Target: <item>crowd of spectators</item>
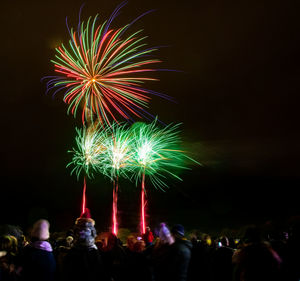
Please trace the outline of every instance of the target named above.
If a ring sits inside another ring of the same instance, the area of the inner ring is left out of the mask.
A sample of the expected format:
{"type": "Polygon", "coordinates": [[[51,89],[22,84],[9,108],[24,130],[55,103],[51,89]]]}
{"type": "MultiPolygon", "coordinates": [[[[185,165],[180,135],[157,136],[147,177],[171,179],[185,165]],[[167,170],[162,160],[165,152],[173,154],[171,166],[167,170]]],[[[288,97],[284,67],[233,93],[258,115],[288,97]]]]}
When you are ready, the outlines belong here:
{"type": "Polygon", "coordinates": [[[164,281],[258,281],[300,281],[299,244],[299,228],[297,224],[288,232],[274,232],[264,237],[258,227],[252,225],[246,229],[242,237],[213,237],[207,234],[196,231],[187,235],[184,228],[180,223],[170,227],[165,223],[161,223],[157,232],[153,234],[149,226],[145,234],[141,235],[134,233],[128,235],[126,241],[122,241],[112,233],[104,232],[97,234],[94,221],[88,211],[77,219],[73,227],[68,231],[58,235],[49,233],[50,225],[47,220],[41,219],[34,224],[29,235],[25,237],[19,227],[6,225],[0,227],[0,281],[44,281],[67,281],[71,280],[100,281],[164,281]]]}

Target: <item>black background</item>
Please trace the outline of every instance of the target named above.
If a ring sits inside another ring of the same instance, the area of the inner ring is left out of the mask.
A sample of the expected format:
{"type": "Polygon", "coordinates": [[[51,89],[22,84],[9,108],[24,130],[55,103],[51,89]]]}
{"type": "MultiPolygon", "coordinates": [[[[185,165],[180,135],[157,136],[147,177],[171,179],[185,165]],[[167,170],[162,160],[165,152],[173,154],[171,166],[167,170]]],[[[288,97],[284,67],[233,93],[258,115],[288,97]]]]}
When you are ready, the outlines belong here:
{"type": "MultiPolygon", "coordinates": [[[[141,1],[133,0],[126,5],[111,27],[116,27],[126,24],[144,12],[155,9],[132,26],[130,32],[144,29],[149,46],[165,46],[155,54],[163,60],[162,68],[176,69],[182,72],[164,72],[155,74],[161,81],[148,84],[149,88],[174,96],[178,103],[173,103],[154,97],[149,111],[165,122],[182,122],[182,136],[185,147],[195,159],[203,163],[203,167],[193,166],[191,170],[182,173],[183,182],[169,181],[170,189],[165,192],[153,189],[148,183],[148,220],[153,226],[160,222],[181,223],[189,229],[196,228],[208,231],[220,230],[225,227],[234,228],[250,223],[262,223],[266,221],[286,221],[289,217],[299,215],[299,206],[297,194],[299,186],[299,149],[300,38],[299,7],[292,1],[156,1],[141,1]]],[[[45,96],[45,84],[40,81],[43,76],[55,74],[50,59],[54,58],[56,47],[69,40],[65,21],[66,15],[70,26],[77,26],[79,9],[83,2],[70,0],[52,1],[19,1],[5,1],[1,6],[1,116],[1,191],[0,222],[17,224],[26,227],[39,217],[47,217],[55,230],[65,229],[71,225],[80,212],[82,181],[77,181],[65,167],[71,157],[66,151],[74,146],[75,126],[80,126],[80,120],[66,114],[67,107],[62,100],[62,95],[58,95],[52,99],[51,94],[45,96]]],[[[106,230],[110,224],[112,184],[100,176],[94,180],[88,181],[88,204],[100,230],[106,230]]],[[[120,217],[120,226],[136,229],[138,224],[139,188],[123,180],[120,185],[119,203],[120,217]]],[[[82,20],[99,13],[100,23],[108,18],[120,1],[85,1],[82,20]]]]}

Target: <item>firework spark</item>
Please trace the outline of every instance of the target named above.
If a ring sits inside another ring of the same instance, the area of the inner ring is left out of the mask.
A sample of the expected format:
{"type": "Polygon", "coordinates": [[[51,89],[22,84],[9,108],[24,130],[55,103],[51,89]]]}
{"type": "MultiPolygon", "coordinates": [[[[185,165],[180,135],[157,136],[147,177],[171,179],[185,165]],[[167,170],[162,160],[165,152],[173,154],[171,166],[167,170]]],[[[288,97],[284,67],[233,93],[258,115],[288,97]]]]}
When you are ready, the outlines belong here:
{"type": "Polygon", "coordinates": [[[101,163],[101,159],[107,148],[103,145],[107,137],[107,131],[97,129],[97,127],[93,127],[87,128],[85,127],[81,129],[76,128],[77,135],[75,139],[76,141],[76,148],[74,148],[68,152],[73,154],[72,161],[66,167],[74,166],[71,172],[72,175],[75,172],[78,178],[83,171],[88,177],[93,177],[95,173],[99,172],[99,164],[101,163]]]}
{"type": "Polygon", "coordinates": [[[131,129],[134,141],[134,150],[132,160],[133,171],[136,182],[141,181],[141,233],[144,234],[146,229],[145,210],[147,202],[145,199],[145,174],[149,177],[152,183],[156,188],[165,189],[167,185],[165,181],[167,175],[170,175],[180,180],[182,179],[176,174],[176,170],[181,169],[186,169],[184,162],[184,158],[189,158],[180,148],[180,141],[178,128],[180,124],[167,126],[161,129],[157,126],[157,122],[155,119],[151,124],[137,123],[133,125],[131,129]]]}
{"type": "Polygon", "coordinates": [[[107,134],[110,137],[106,137],[102,145],[106,148],[105,153],[101,154],[99,166],[99,171],[103,174],[108,177],[112,180],[114,180],[118,177],[122,177],[129,178],[129,175],[132,168],[130,164],[132,156],[132,146],[133,140],[130,133],[130,130],[128,130],[126,124],[119,124],[115,123],[107,129],[107,134]]]}
{"type": "Polygon", "coordinates": [[[119,177],[123,176],[127,177],[129,166],[129,161],[131,158],[131,147],[132,139],[130,138],[129,131],[125,125],[115,123],[108,129],[110,137],[106,138],[104,145],[106,148],[106,152],[102,154],[100,167],[100,171],[106,176],[110,178],[113,182],[113,196],[112,219],[112,232],[117,236],[118,230],[118,209],[117,205],[118,199],[119,177]]]}
{"type": "Polygon", "coordinates": [[[47,84],[47,91],[53,88],[57,88],[54,94],[60,91],[65,91],[64,100],[69,106],[67,111],[76,116],[79,107],[83,107],[81,115],[82,122],[93,122],[94,119],[98,119],[101,124],[111,124],[111,119],[117,121],[117,115],[128,120],[134,117],[143,118],[148,116],[153,116],[143,108],[147,107],[152,95],[158,95],[169,100],[168,96],[143,88],[141,85],[148,81],[153,81],[158,79],[148,77],[147,73],[159,70],[151,67],[151,65],[161,62],[160,60],[151,58],[151,54],[158,49],[154,47],[147,48],[145,41],[146,37],[141,35],[141,30],[129,35],[125,35],[127,30],[135,21],[120,28],[116,29],[111,29],[110,24],[124,4],[121,4],[114,12],[108,21],[105,21],[102,25],[97,23],[98,15],[93,18],[90,17],[86,22],[79,23],[77,31],[72,28],[70,30],[71,39],[68,47],[63,45],[55,50],[57,51],[56,59],[52,61],[55,67],[55,70],[60,76],[51,77],[47,84]]]}
{"type": "Polygon", "coordinates": [[[71,173],[72,175],[75,171],[78,180],[81,173],[84,172],[84,182],[82,200],[81,215],[83,215],[86,209],[86,176],[93,177],[94,173],[98,171],[98,166],[100,162],[100,156],[105,152],[105,148],[103,145],[104,140],[107,136],[106,131],[97,129],[97,126],[92,126],[94,127],[80,129],[76,128],[77,137],[75,137],[76,143],[76,148],[74,148],[69,152],[73,154],[72,161],[66,167],[73,166],[71,173]]]}
{"type": "Polygon", "coordinates": [[[142,178],[144,172],[150,179],[153,185],[157,188],[163,189],[167,187],[167,185],[164,180],[168,174],[169,175],[181,180],[179,176],[176,173],[176,169],[186,169],[183,159],[187,157],[182,149],[180,149],[180,144],[179,129],[180,124],[169,125],[161,129],[157,126],[157,122],[156,120],[149,124],[141,123],[137,123],[132,126],[133,138],[135,140],[133,157],[134,177],[138,180],[142,178]]]}

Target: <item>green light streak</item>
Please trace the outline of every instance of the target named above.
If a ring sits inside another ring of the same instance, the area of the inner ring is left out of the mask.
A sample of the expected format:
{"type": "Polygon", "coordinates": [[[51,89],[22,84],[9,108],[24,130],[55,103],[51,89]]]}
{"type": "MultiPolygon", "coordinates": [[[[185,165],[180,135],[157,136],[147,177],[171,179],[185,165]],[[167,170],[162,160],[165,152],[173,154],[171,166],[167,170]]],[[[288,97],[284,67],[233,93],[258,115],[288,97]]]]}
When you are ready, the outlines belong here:
{"type": "Polygon", "coordinates": [[[198,163],[187,155],[181,148],[181,142],[179,134],[179,128],[180,124],[173,124],[160,128],[156,120],[149,124],[139,122],[134,124],[130,128],[125,124],[113,123],[110,127],[94,126],[88,129],[76,129],[77,133],[76,140],[77,147],[70,151],[73,155],[73,159],[67,166],[74,166],[71,173],[75,172],[78,178],[83,170],[90,178],[96,173],[100,173],[114,181],[116,178],[121,177],[134,180],[136,184],[141,181],[144,174],[149,178],[153,186],[158,189],[164,190],[168,187],[166,180],[170,176],[179,180],[182,180],[178,174],[179,170],[187,169],[186,161],[191,161],[198,163]]]}
{"type": "Polygon", "coordinates": [[[137,184],[141,179],[144,173],[148,176],[154,187],[164,190],[167,186],[166,181],[168,175],[178,179],[182,180],[176,173],[181,169],[188,169],[184,164],[184,159],[187,157],[181,149],[180,145],[181,143],[179,135],[179,128],[180,124],[171,124],[161,129],[157,126],[157,122],[156,120],[149,124],[141,123],[135,123],[131,128],[135,142],[134,147],[134,151],[132,160],[133,170],[133,179],[134,177],[137,184]]]}
{"type": "Polygon", "coordinates": [[[132,168],[130,164],[132,156],[132,146],[133,140],[130,134],[130,132],[125,125],[120,125],[115,123],[108,129],[110,137],[106,138],[105,143],[106,151],[101,158],[100,169],[103,174],[113,180],[119,177],[129,178],[132,168]]]}
{"type": "Polygon", "coordinates": [[[107,148],[103,145],[107,136],[105,130],[93,129],[92,127],[87,129],[85,127],[81,129],[76,128],[77,136],[75,137],[76,143],[76,147],[67,152],[74,154],[72,160],[66,167],[73,166],[71,174],[75,173],[78,180],[81,173],[83,172],[89,177],[93,177],[95,173],[99,173],[99,165],[101,162],[101,158],[107,148]]]}

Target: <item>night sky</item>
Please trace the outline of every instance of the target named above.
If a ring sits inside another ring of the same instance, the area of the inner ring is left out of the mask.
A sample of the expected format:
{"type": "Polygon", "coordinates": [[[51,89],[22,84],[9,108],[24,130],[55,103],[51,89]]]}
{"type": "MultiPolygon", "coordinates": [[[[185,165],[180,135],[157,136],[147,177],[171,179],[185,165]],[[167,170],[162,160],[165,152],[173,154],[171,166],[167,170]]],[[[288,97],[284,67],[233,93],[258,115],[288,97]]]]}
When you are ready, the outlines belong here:
{"type": "MultiPolygon", "coordinates": [[[[166,123],[181,122],[183,145],[203,166],[191,166],[191,170],[182,173],[183,182],[169,180],[170,189],[164,192],[148,187],[150,223],[153,227],[163,220],[170,224],[181,223],[189,229],[199,229],[205,231],[218,231],[225,227],[236,228],[249,223],[259,224],[268,221],[286,221],[289,217],[300,215],[299,201],[296,195],[300,183],[299,164],[300,155],[299,112],[300,78],[300,29],[299,8],[291,1],[211,1],[207,0],[179,1],[164,0],[146,1],[131,0],[111,27],[123,26],[147,10],[156,9],[131,26],[130,33],[143,28],[149,46],[164,46],[155,55],[164,61],[160,67],[179,70],[179,72],[162,72],[155,74],[161,81],[148,84],[151,89],[168,94],[176,99],[178,103],[172,103],[156,97],[151,101],[149,111],[166,123]]],[[[1,4],[1,111],[1,187],[0,224],[6,223],[17,224],[25,228],[38,218],[45,217],[49,219],[54,230],[66,230],[79,215],[82,186],[66,167],[71,155],[66,152],[74,146],[75,126],[80,126],[80,120],[67,115],[67,105],[63,103],[62,94],[53,97],[45,94],[46,87],[41,78],[48,75],[54,75],[54,68],[50,60],[54,58],[55,48],[69,40],[65,21],[66,15],[70,26],[77,26],[79,9],[83,2],[75,0],[31,1],[6,1],[1,4]]],[[[100,176],[88,182],[88,205],[100,231],[106,230],[110,223],[112,188],[110,181],[100,176]]],[[[126,181],[122,181],[119,194],[120,226],[135,230],[138,225],[139,189],[126,181]]],[[[108,18],[120,1],[106,1],[86,0],[81,17],[86,19],[99,13],[99,23],[108,18]]]]}

